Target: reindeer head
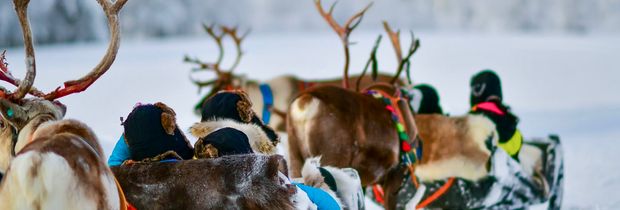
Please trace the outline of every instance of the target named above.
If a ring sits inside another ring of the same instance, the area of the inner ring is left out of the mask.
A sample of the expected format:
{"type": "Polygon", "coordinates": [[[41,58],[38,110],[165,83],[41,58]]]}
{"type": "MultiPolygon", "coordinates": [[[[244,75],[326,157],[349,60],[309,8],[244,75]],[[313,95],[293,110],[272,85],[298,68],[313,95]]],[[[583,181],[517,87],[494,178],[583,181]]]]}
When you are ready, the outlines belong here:
{"type": "Polygon", "coordinates": [[[238,66],[243,55],[241,47],[242,42],[249,33],[249,31],[239,37],[238,33],[238,29],[235,27],[219,26],[220,30],[218,34],[214,25],[208,26],[203,24],[203,27],[209,36],[215,40],[219,53],[217,60],[213,63],[209,63],[203,62],[196,58],[192,58],[185,56],[184,61],[198,65],[197,68],[192,69],[192,73],[211,70],[216,73],[216,79],[204,81],[197,80],[190,77],[193,83],[197,85],[200,90],[205,87],[211,86],[211,90],[205,97],[206,99],[221,90],[229,90],[241,88],[245,83],[245,78],[241,75],[237,75],[233,73],[234,69],[238,66]],[[236,47],[237,56],[231,67],[226,70],[221,67],[224,55],[224,51],[223,40],[226,36],[230,36],[236,47]]]}
{"type": "Polygon", "coordinates": [[[0,79],[18,88],[12,92],[0,86],[0,173],[5,171],[16,152],[20,151],[24,146],[32,140],[32,136],[39,126],[45,122],[62,119],[66,111],[66,107],[55,99],[75,93],[84,91],[109,69],[115,58],[120,44],[120,36],[118,18],[118,13],[127,0],[117,0],[114,4],[109,0],[97,0],[105,12],[110,30],[111,40],[106,53],[102,59],[91,72],[79,79],[65,82],[63,86],[47,93],[38,90],[33,85],[36,74],[36,63],[31,31],[27,15],[28,0],[13,0],[23,33],[27,72],[24,79],[20,80],[12,76],[5,61],[5,51],[0,56],[0,79]],[[27,94],[33,97],[26,98],[27,94]]]}

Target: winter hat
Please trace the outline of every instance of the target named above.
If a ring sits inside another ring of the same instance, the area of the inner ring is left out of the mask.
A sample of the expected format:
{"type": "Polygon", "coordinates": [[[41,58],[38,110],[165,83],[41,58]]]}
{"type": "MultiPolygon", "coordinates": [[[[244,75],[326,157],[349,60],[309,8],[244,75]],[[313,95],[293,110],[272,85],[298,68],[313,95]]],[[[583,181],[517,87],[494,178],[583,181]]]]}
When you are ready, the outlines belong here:
{"type": "Polygon", "coordinates": [[[201,122],[223,119],[230,119],[240,123],[250,123],[259,126],[275,146],[279,141],[278,137],[273,129],[263,123],[255,114],[252,109],[252,104],[245,92],[238,90],[234,90],[232,91],[221,91],[209,98],[203,104],[201,113],[202,115],[201,122]]]}
{"type": "Polygon", "coordinates": [[[416,113],[421,114],[443,114],[443,112],[439,102],[439,96],[435,88],[430,85],[426,84],[415,85],[414,87],[412,103],[412,107],[416,113]]]}
{"type": "Polygon", "coordinates": [[[153,158],[169,151],[173,151],[179,156],[184,159],[191,159],[193,156],[193,150],[189,142],[177,126],[175,117],[176,115],[174,111],[163,103],[159,102],[154,104],[139,105],[134,108],[123,123],[124,129],[124,136],[130,151],[131,159],[137,161],[153,158]]]}
{"type": "Polygon", "coordinates": [[[224,156],[228,155],[232,155],[245,154],[253,153],[252,149],[249,143],[248,137],[242,132],[233,128],[227,127],[215,131],[200,139],[195,143],[195,158],[211,158],[224,156]]]}
{"type": "Polygon", "coordinates": [[[492,70],[483,70],[472,77],[470,84],[471,89],[470,100],[471,106],[487,101],[494,99],[501,103],[503,97],[502,94],[501,84],[499,76],[492,70]]]}

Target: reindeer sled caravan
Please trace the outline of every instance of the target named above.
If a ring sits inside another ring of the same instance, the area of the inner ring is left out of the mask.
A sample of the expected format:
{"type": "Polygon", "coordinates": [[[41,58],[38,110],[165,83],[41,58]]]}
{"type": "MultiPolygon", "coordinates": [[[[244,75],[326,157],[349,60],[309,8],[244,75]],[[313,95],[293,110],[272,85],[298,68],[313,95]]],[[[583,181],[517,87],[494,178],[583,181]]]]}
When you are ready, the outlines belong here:
{"type": "Polygon", "coordinates": [[[192,146],[176,123],[176,113],[163,103],[142,104],[135,107],[124,122],[123,137],[116,146],[128,151],[117,166],[108,167],[95,131],[77,120],[63,119],[67,108],[56,99],[84,91],[111,67],[120,45],[119,12],[128,0],[98,0],[108,20],[111,38],[107,51],[97,66],[85,76],[47,93],[33,87],[36,71],[35,54],[27,13],[28,0],[12,0],[23,31],[27,71],[23,81],[13,77],[4,61],[4,53],[0,55],[0,79],[17,87],[14,91],[0,90],[0,209],[305,209],[365,209],[364,196],[370,197],[387,209],[514,209],[544,203],[551,209],[559,209],[562,197],[563,166],[561,145],[558,136],[525,141],[516,159],[499,146],[496,125],[486,117],[474,114],[452,117],[436,114],[417,114],[411,109],[412,97],[409,93],[411,58],[420,45],[415,36],[404,55],[401,49],[399,34],[383,23],[396,54],[398,67],[394,75],[378,73],[376,52],[381,40],[380,35],[362,75],[349,77],[349,36],[361,21],[369,6],[353,16],[342,26],[332,18],[332,9],[325,12],[319,0],[315,2],[320,14],[338,34],[344,46],[345,56],[344,77],[340,80],[306,82],[291,76],[278,77],[263,84],[232,73],[242,57],[241,44],[245,35],[238,37],[236,28],[220,27],[222,33],[217,33],[214,26],[205,26],[207,33],[216,40],[220,53],[216,63],[206,63],[186,57],[186,61],[216,72],[217,79],[212,81],[194,81],[199,87],[211,86],[211,92],[201,101],[198,110],[203,119],[190,128],[190,133],[199,140],[192,146]],[[237,46],[237,57],[229,71],[221,68],[223,52],[222,39],[229,35],[237,46]],[[280,138],[274,129],[288,132],[288,160],[276,153],[280,138]],[[407,82],[400,80],[400,73],[407,72],[407,82]],[[371,76],[364,75],[369,66],[373,66],[371,76]]]}
{"type": "MultiPolygon", "coordinates": [[[[562,197],[563,169],[563,156],[558,136],[524,142],[517,162],[498,146],[498,136],[495,125],[491,120],[480,115],[469,115],[454,117],[432,114],[414,114],[409,106],[410,98],[400,93],[407,91],[395,83],[401,72],[412,64],[409,60],[419,46],[418,40],[413,37],[409,50],[402,56],[398,32],[393,32],[385,22],[385,27],[396,53],[399,65],[396,74],[390,83],[377,83],[355,92],[344,82],[342,87],[318,86],[302,92],[294,99],[287,113],[287,129],[289,136],[289,153],[292,177],[299,176],[305,159],[320,155],[324,164],[340,167],[352,167],[359,172],[363,186],[368,186],[366,194],[373,197],[387,209],[416,209],[420,208],[459,209],[519,209],[543,203],[550,209],[559,209],[562,197]]],[[[318,0],[316,4],[321,15],[340,37],[345,49],[344,81],[348,79],[348,36],[359,22],[367,8],[358,13],[341,26],[332,17],[333,6],[326,13],[318,0]]],[[[374,62],[376,67],[376,45],[368,63],[374,62]]]]}

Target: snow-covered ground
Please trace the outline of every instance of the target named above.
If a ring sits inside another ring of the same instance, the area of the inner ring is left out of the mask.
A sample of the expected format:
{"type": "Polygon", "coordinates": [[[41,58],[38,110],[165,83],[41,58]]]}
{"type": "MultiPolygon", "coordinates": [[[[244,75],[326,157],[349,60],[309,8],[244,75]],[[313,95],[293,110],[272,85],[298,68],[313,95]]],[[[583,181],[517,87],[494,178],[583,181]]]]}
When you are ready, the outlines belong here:
{"type": "MultiPolygon", "coordinates": [[[[521,118],[520,128],[527,137],[538,137],[553,133],[560,134],[565,148],[565,194],[564,201],[566,209],[620,209],[620,197],[616,196],[620,186],[620,164],[616,163],[620,142],[620,98],[617,93],[620,89],[620,70],[619,66],[620,38],[600,36],[564,36],[449,34],[420,34],[422,47],[413,58],[412,76],[416,82],[433,84],[439,90],[443,108],[453,115],[466,113],[468,106],[469,77],[479,70],[489,68],[496,70],[503,79],[505,100],[521,118]]],[[[102,140],[106,153],[110,153],[122,130],[119,118],[126,117],[136,102],[164,102],[176,110],[180,126],[185,129],[200,119],[191,112],[200,95],[188,79],[189,65],[182,62],[183,54],[195,55],[205,59],[214,59],[216,51],[211,41],[203,37],[156,40],[123,42],[116,61],[110,71],[85,92],[61,99],[68,107],[67,117],[81,120],[92,126],[102,140]]],[[[310,34],[252,34],[245,43],[246,55],[237,71],[256,79],[264,79],[287,73],[311,79],[340,77],[342,67],[342,50],[338,40],[331,32],[310,34]]],[[[35,84],[39,89],[52,90],[64,81],[82,76],[94,66],[104,51],[106,44],[101,43],[37,47],[37,76],[35,84]]],[[[351,38],[358,43],[352,47],[352,72],[360,72],[377,33],[361,32],[351,38]]],[[[7,49],[9,67],[17,77],[24,76],[23,49],[7,49]]],[[[379,54],[383,71],[393,71],[395,64],[393,52],[385,38],[379,54]]],[[[229,45],[231,57],[233,47],[229,45]]]]}

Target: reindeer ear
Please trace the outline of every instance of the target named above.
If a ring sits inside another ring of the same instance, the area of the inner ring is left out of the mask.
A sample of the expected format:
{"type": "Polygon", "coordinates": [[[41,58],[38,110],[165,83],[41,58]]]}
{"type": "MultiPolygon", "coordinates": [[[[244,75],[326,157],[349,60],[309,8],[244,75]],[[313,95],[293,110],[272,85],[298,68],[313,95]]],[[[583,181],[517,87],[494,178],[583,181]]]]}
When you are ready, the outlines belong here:
{"type": "Polygon", "coordinates": [[[28,120],[28,117],[26,112],[23,108],[16,104],[3,98],[0,98],[0,113],[4,119],[6,119],[12,126],[18,128],[16,129],[20,129],[25,125],[28,120]]]}
{"type": "Polygon", "coordinates": [[[245,92],[241,91],[236,91],[236,92],[240,97],[241,98],[237,103],[237,110],[240,117],[245,123],[247,123],[251,122],[252,118],[254,117],[254,113],[252,109],[252,104],[248,96],[245,92]]]}

